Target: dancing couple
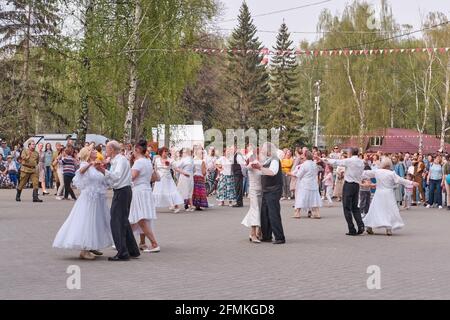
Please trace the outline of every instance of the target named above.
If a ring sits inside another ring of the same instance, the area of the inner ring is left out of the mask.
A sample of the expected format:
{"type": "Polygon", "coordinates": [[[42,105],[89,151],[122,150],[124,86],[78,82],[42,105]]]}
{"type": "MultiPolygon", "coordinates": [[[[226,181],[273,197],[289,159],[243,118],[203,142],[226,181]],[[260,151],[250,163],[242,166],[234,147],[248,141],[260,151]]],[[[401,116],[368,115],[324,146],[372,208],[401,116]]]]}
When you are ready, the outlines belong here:
{"type": "Polygon", "coordinates": [[[382,228],[386,229],[386,235],[391,236],[393,230],[402,228],[404,224],[399,212],[395,197],[394,189],[400,184],[409,187],[418,186],[418,183],[407,180],[400,177],[392,170],[393,166],[392,161],[386,157],[382,159],[379,167],[375,170],[364,170],[364,161],[358,157],[358,149],[352,147],[350,150],[351,158],[339,160],[333,159],[325,160],[332,165],[345,167],[343,194],[343,207],[344,215],[348,225],[348,233],[345,235],[354,236],[363,234],[366,228],[368,234],[373,234],[375,228],[382,228]],[[376,192],[368,212],[363,219],[358,206],[359,191],[362,180],[376,178],[376,192]],[[354,227],[353,218],[356,222],[358,230],[354,227]]]}
{"type": "Polygon", "coordinates": [[[270,143],[264,143],[259,154],[257,153],[253,156],[249,158],[247,166],[249,170],[249,185],[250,209],[241,224],[252,229],[249,238],[252,243],[269,242],[275,244],[285,244],[285,239],[284,232],[282,227],[280,201],[282,193],[283,181],[281,167],[281,162],[277,156],[276,147],[270,143]],[[272,234],[276,239],[272,242],[272,234]]]}
{"type": "Polygon", "coordinates": [[[159,247],[151,230],[151,221],[156,218],[154,203],[151,192],[150,181],[153,170],[151,162],[145,158],[146,146],[145,141],[137,144],[135,148],[136,160],[132,169],[128,160],[121,152],[120,144],[116,141],[110,141],[106,147],[106,153],[111,165],[110,169],[106,170],[107,161],[103,162],[97,159],[97,151],[88,147],[83,148],[80,152],[81,163],[73,181],[74,185],[79,189],[81,193],[70,214],[58,232],[52,247],[81,250],[80,258],[90,260],[103,253],[99,250],[110,247],[114,244],[117,251],[116,256],[107,258],[110,261],[126,261],[140,256],[139,248],[133,234],[133,229],[148,237],[152,244],[151,252],[159,252],[159,247]],[[114,193],[110,210],[108,210],[106,199],[106,192],[108,187],[112,188],[114,193]],[[132,202],[132,180],[134,184],[134,196],[132,202]]]}

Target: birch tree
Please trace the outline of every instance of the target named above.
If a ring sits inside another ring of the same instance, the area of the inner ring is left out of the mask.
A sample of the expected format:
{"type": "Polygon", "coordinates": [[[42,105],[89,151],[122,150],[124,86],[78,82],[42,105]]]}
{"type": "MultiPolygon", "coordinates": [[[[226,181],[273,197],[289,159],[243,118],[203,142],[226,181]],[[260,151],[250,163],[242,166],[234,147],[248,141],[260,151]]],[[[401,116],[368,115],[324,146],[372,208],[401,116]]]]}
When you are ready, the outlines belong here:
{"type": "Polygon", "coordinates": [[[124,129],[124,137],[123,139],[124,143],[130,143],[132,135],[133,121],[134,112],[136,101],[136,96],[138,80],[137,67],[137,53],[136,51],[139,47],[139,42],[140,38],[139,29],[141,21],[142,15],[142,9],[141,5],[140,0],[136,0],[135,3],[134,19],[133,28],[133,33],[131,37],[130,44],[129,58],[130,62],[129,65],[129,83],[128,104],[128,108],[127,113],[125,118],[124,129]]]}

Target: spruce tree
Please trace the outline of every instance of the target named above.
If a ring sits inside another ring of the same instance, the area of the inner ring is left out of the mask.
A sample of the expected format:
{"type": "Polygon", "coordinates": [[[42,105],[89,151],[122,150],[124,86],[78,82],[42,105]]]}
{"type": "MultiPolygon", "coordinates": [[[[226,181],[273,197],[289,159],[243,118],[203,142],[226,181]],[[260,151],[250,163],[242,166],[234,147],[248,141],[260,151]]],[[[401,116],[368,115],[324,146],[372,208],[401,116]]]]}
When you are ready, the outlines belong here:
{"type": "Polygon", "coordinates": [[[270,95],[270,103],[267,114],[267,118],[273,127],[280,130],[280,146],[291,147],[297,144],[302,144],[304,141],[303,130],[303,118],[300,110],[298,95],[294,92],[298,85],[297,80],[297,57],[292,53],[293,49],[292,46],[293,42],[290,38],[290,34],[288,31],[287,25],[283,22],[279,30],[277,37],[276,45],[274,49],[276,53],[271,62],[270,71],[270,79],[269,81],[271,90],[270,95]]]}
{"type": "Polygon", "coordinates": [[[240,9],[238,20],[238,25],[234,30],[228,44],[228,48],[233,50],[228,55],[228,89],[234,98],[232,103],[232,107],[235,117],[231,124],[244,129],[252,127],[256,129],[262,127],[261,115],[267,105],[269,88],[268,83],[268,74],[266,70],[266,66],[261,63],[263,58],[261,52],[263,48],[261,43],[256,35],[257,30],[252,18],[248,7],[245,0],[240,9]]]}

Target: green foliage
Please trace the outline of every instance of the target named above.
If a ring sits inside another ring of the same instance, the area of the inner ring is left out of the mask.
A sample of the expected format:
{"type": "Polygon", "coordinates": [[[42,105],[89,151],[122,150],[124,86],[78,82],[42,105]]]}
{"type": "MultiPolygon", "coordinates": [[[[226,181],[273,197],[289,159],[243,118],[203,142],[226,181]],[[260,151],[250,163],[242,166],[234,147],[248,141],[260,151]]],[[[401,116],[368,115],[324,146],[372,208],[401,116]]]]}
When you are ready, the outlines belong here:
{"type": "Polygon", "coordinates": [[[285,147],[291,147],[298,144],[299,145],[305,143],[303,116],[300,108],[298,95],[296,91],[298,87],[298,78],[297,59],[295,55],[286,53],[294,50],[286,24],[283,22],[278,32],[276,45],[274,49],[278,54],[273,57],[270,68],[270,87],[271,87],[269,108],[267,108],[267,128],[273,127],[280,130],[280,146],[285,147]]]}
{"type": "Polygon", "coordinates": [[[268,78],[268,73],[265,65],[261,64],[263,56],[258,53],[264,48],[256,35],[256,28],[254,24],[247,4],[243,1],[238,18],[238,25],[234,30],[228,42],[228,48],[237,51],[229,53],[228,60],[228,69],[227,73],[228,81],[228,87],[233,97],[231,108],[234,112],[234,117],[227,122],[229,128],[253,128],[257,129],[264,126],[264,119],[267,113],[268,95],[269,91],[268,78]]]}

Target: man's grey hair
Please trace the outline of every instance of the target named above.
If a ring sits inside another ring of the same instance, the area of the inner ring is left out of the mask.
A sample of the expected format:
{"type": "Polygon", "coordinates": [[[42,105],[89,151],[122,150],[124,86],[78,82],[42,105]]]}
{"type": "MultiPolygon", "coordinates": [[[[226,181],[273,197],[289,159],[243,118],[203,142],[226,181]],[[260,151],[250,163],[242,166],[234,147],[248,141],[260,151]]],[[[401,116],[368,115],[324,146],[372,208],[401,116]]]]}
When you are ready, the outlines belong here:
{"type": "Polygon", "coordinates": [[[262,148],[266,151],[266,155],[264,156],[270,157],[275,156],[273,155],[277,156],[277,153],[278,149],[273,143],[269,142],[264,142],[264,145],[263,143],[262,148]]]}
{"type": "Polygon", "coordinates": [[[115,152],[119,152],[121,151],[121,147],[119,143],[119,142],[115,141],[117,140],[113,140],[109,142],[108,142],[107,146],[108,144],[115,152]]]}

